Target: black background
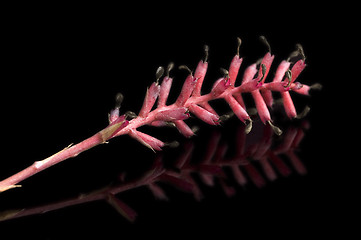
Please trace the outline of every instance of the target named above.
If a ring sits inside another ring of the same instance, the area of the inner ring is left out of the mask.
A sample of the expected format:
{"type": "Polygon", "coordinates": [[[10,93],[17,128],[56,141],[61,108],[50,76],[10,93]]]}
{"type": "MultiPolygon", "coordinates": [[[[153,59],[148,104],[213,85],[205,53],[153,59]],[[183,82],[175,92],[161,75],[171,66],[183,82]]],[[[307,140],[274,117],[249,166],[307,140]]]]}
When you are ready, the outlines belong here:
{"type": "MultiPolygon", "coordinates": [[[[296,43],[301,43],[305,51],[308,66],[298,80],[308,84],[318,82],[325,86],[321,92],[313,92],[311,97],[295,97],[296,106],[301,110],[307,103],[312,109],[307,119],[310,125],[298,154],[308,170],[306,177],[296,174],[268,183],[262,190],[250,185],[245,189],[236,186],[236,196],[227,199],[218,183],[214,188],[203,186],[206,195],[203,201],[197,202],[188,194],[166,187],[171,198],[168,202],[156,201],[150,193],[142,188],[118,195],[137,211],[139,215],[135,223],[130,223],[104,202],[94,202],[38,215],[0,222],[1,233],[17,240],[24,236],[33,236],[39,239],[61,239],[73,236],[131,237],[141,234],[151,237],[164,237],[219,234],[238,237],[253,236],[287,237],[334,234],[347,234],[353,227],[347,223],[347,214],[353,215],[356,208],[348,208],[352,202],[352,165],[343,144],[348,144],[348,138],[339,136],[351,120],[340,99],[347,85],[338,73],[347,71],[346,76],[353,76],[353,70],[344,68],[345,56],[353,39],[339,21],[344,10],[328,6],[327,10],[320,6],[285,5],[281,6],[228,4],[194,6],[183,2],[164,9],[162,5],[138,6],[18,6],[9,10],[3,21],[1,54],[2,63],[3,155],[0,164],[0,175],[2,179],[39,160],[43,159],[72,143],[77,143],[106,126],[108,112],[113,107],[115,93],[122,92],[125,97],[122,109],[136,111],[140,109],[146,88],[154,81],[154,73],[159,65],[166,66],[171,60],[177,65],[187,64],[192,70],[203,56],[203,44],[210,45],[209,68],[203,91],[211,87],[212,81],[220,76],[219,67],[227,68],[236,48],[236,37],[242,37],[241,55],[245,58],[241,70],[261,58],[266,50],[258,38],[261,34],[266,36],[276,57],[272,69],[293,50],[296,43]]],[[[124,170],[142,171],[151,165],[155,154],[127,136],[123,136],[45,171],[23,182],[23,187],[0,194],[0,210],[31,207],[77,196],[110,183],[124,170]]],[[[145,129],[166,140],[183,140],[176,131],[145,129]]],[[[202,127],[195,141],[201,146],[205,144],[214,129],[196,121],[202,127]]],[[[186,73],[174,70],[175,79],[171,98],[175,99],[186,73]]],[[[233,120],[220,127],[226,138],[238,122],[233,120]]],[[[301,125],[300,121],[288,122],[279,118],[279,124],[286,129],[288,125],[301,125]]]]}

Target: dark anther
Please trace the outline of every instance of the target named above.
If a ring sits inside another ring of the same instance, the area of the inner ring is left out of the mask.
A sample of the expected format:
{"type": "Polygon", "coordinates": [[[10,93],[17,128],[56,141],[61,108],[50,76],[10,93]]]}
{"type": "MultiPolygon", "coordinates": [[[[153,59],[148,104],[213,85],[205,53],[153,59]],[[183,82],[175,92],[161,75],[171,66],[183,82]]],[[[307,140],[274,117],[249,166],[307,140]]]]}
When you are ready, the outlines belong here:
{"type": "Polygon", "coordinates": [[[253,123],[252,125],[253,121],[250,119],[246,120],[247,124],[246,122],[245,132],[246,134],[250,133],[250,132],[252,129],[253,123]]]}
{"type": "Polygon", "coordinates": [[[304,61],[306,57],[305,56],[303,48],[301,44],[296,44],[296,48],[301,56],[304,61]]]}
{"type": "Polygon", "coordinates": [[[303,48],[301,44],[296,44],[296,50],[291,53],[287,59],[288,62],[290,62],[290,61],[300,57],[301,57],[303,61],[304,60],[306,59],[303,48]]]}
{"type": "Polygon", "coordinates": [[[234,113],[232,112],[230,112],[226,114],[220,116],[219,119],[220,122],[224,122],[228,120],[229,119],[234,116],[234,113]]]}
{"type": "Polygon", "coordinates": [[[310,88],[314,90],[322,90],[322,86],[323,87],[320,83],[316,83],[310,86],[310,88]]]}
{"type": "Polygon", "coordinates": [[[209,46],[208,45],[204,45],[204,61],[202,62],[207,62],[208,61],[209,51],[209,46]]]}
{"type": "Polygon", "coordinates": [[[223,68],[220,68],[220,70],[224,76],[224,78],[228,79],[229,77],[229,71],[223,68]]]}
{"type": "Polygon", "coordinates": [[[237,54],[236,52],[237,56],[240,56],[239,52],[241,44],[242,44],[242,42],[241,38],[237,37],[237,54]]]}
{"type": "Polygon", "coordinates": [[[137,116],[134,112],[130,111],[128,111],[125,113],[126,119],[132,120],[130,119],[133,119],[137,117],[137,116]]]}
{"type": "Polygon", "coordinates": [[[173,69],[174,65],[174,63],[172,62],[170,62],[167,67],[166,72],[166,76],[169,77],[169,74],[172,69],[173,69]]]}
{"type": "Polygon", "coordinates": [[[166,142],[164,146],[166,146],[172,148],[176,148],[181,144],[177,141],[174,141],[170,142],[166,142]]]}
{"type": "Polygon", "coordinates": [[[115,99],[115,109],[120,109],[122,103],[124,98],[123,94],[119,93],[117,93],[115,99]]]}
{"type": "Polygon", "coordinates": [[[178,67],[181,71],[183,69],[187,71],[188,71],[190,75],[192,75],[192,71],[185,65],[182,65],[178,67]]]}
{"type": "Polygon", "coordinates": [[[268,49],[268,50],[271,54],[271,48],[269,43],[265,37],[266,36],[260,36],[259,39],[265,44],[268,49]]]}
{"type": "Polygon", "coordinates": [[[160,78],[163,76],[164,72],[164,68],[161,66],[159,67],[158,67],[156,71],[156,76],[155,74],[156,78],[156,82],[158,83],[160,78]]]}
{"type": "Polygon", "coordinates": [[[284,87],[287,88],[291,85],[292,79],[292,72],[289,68],[285,73],[284,77],[288,79],[288,84],[284,87]]]}
{"type": "Polygon", "coordinates": [[[263,64],[261,64],[262,73],[262,77],[261,78],[258,82],[258,83],[262,81],[263,80],[267,70],[266,66],[263,64]]]}
{"type": "Polygon", "coordinates": [[[309,112],[310,111],[310,107],[308,106],[306,106],[302,112],[296,116],[296,119],[301,119],[305,117],[309,112]]]}
{"type": "Polygon", "coordinates": [[[280,136],[283,132],[280,128],[274,125],[273,124],[270,120],[268,121],[267,121],[270,126],[276,135],[280,136]]]}

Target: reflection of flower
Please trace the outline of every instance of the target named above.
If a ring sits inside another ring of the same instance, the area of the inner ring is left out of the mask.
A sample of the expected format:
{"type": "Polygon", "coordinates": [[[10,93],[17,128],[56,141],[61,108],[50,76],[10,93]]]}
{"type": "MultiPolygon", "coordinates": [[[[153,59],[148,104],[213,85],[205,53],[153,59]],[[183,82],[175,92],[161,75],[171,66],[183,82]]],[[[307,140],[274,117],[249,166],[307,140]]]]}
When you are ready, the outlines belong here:
{"type": "Polygon", "coordinates": [[[181,147],[181,153],[170,167],[166,167],[161,163],[170,161],[161,153],[157,154],[151,167],[139,177],[128,181],[123,172],[119,183],[85,194],[81,194],[79,197],[28,209],[3,211],[0,215],[0,219],[4,220],[46,212],[65,207],[98,200],[105,200],[109,203],[121,214],[130,221],[134,221],[137,215],[136,211],[118,198],[118,194],[139,187],[146,186],[158,200],[169,200],[168,196],[160,183],[166,183],[184,192],[193,194],[194,198],[199,201],[203,198],[202,185],[212,187],[218,182],[227,196],[233,196],[236,192],[236,185],[245,186],[250,182],[258,188],[264,187],[268,181],[273,181],[278,178],[277,173],[281,176],[286,177],[290,175],[292,171],[285,161],[282,155],[287,156],[292,167],[298,174],[303,175],[308,171],[295,153],[305,134],[304,129],[308,129],[308,122],[304,121],[301,127],[288,127],[281,141],[275,145],[272,127],[265,125],[256,126],[264,129],[258,135],[254,133],[245,135],[245,126],[238,127],[236,134],[236,141],[234,151],[230,151],[230,146],[235,142],[225,142],[219,131],[213,131],[201,159],[195,158],[198,144],[192,141],[185,142],[181,147]],[[195,174],[200,177],[195,179],[195,174]],[[233,183],[230,179],[234,179],[233,183]],[[227,169],[232,171],[225,171],[227,169]]]}

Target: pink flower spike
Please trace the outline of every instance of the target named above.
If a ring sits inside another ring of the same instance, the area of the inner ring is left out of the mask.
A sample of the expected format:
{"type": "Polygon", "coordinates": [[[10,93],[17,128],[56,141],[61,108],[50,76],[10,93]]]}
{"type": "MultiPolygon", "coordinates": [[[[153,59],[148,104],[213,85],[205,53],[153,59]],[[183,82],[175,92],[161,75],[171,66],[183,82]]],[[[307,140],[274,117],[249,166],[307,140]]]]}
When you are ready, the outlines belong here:
{"type": "Polygon", "coordinates": [[[189,70],[190,74],[189,74],[184,83],[180,94],[175,103],[175,105],[180,106],[184,106],[185,102],[188,100],[191,95],[193,91],[198,79],[193,76],[192,76],[191,72],[188,67],[184,66],[180,66],[180,68],[186,69],[189,70]]]}
{"type": "Polygon", "coordinates": [[[151,110],[160,92],[160,86],[155,82],[149,87],[151,88],[147,89],[146,95],[144,100],[143,105],[138,115],[141,117],[145,117],[151,110]]]}
{"type": "Polygon", "coordinates": [[[160,141],[160,140],[149,135],[138,131],[134,129],[132,129],[129,131],[129,135],[140,142],[141,143],[152,150],[153,151],[155,150],[160,151],[163,146],[164,146],[164,142],[160,141]]]}
{"type": "Polygon", "coordinates": [[[189,118],[189,113],[187,113],[188,109],[184,107],[175,107],[177,108],[173,108],[165,110],[160,111],[156,113],[155,118],[156,120],[165,121],[186,120],[185,119],[189,118]]]}
{"type": "Polygon", "coordinates": [[[207,123],[211,125],[219,125],[219,117],[216,115],[197,105],[193,104],[189,106],[189,111],[196,115],[198,118],[207,123]]]}

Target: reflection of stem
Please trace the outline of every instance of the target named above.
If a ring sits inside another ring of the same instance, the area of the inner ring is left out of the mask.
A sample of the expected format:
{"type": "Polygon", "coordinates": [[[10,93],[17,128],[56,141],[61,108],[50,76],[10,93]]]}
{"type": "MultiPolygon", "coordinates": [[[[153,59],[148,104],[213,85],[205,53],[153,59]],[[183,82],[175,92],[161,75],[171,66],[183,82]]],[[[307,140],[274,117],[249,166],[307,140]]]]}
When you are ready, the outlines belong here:
{"type": "Polygon", "coordinates": [[[109,203],[121,214],[130,221],[136,220],[137,213],[128,205],[116,197],[116,195],[125,191],[143,186],[147,186],[157,199],[167,200],[168,198],[165,192],[157,183],[164,182],[184,191],[185,192],[191,192],[196,200],[201,200],[204,196],[200,185],[194,178],[194,174],[198,174],[202,182],[208,186],[214,186],[216,177],[224,192],[227,196],[231,196],[235,194],[235,187],[230,185],[226,174],[223,170],[226,168],[230,168],[236,183],[241,186],[245,186],[249,180],[257,187],[265,187],[266,181],[262,174],[270,181],[274,181],[277,177],[276,171],[284,177],[291,175],[291,168],[287,166],[279,155],[284,155],[288,157],[293,168],[298,174],[303,175],[308,172],[305,167],[294,151],[298,147],[304,136],[304,130],[301,128],[288,128],[282,142],[273,148],[273,132],[269,126],[265,126],[262,135],[261,139],[255,142],[250,142],[249,135],[246,136],[242,125],[237,133],[237,147],[233,157],[226,157],[226,153],[228,149],[228,145],[222,141],[221,135],[217,132],[210,139],[205,152],[204,156],[200,162],[191,157],[196,149],[194,142],[188,142],[183,145],[183,150],[171,169],[164,169],[162,162],[163,155],[158,153],[152,167],[139,178],[131,181],[121,183],[115,186],[110,186],[70,199],[37,207],[19,210],[12,210],[0,212],[0,220],[4,220],[42,213],[80,204],[101,200],[105,200],[109,203]]]}

